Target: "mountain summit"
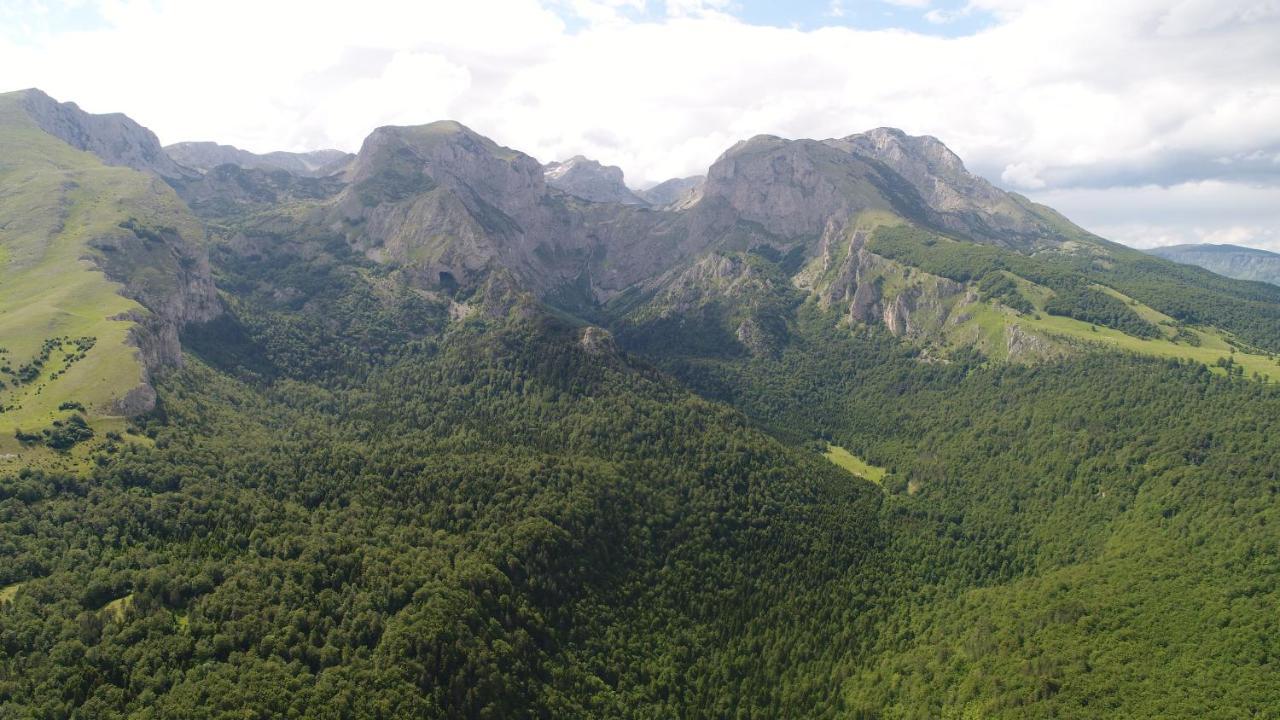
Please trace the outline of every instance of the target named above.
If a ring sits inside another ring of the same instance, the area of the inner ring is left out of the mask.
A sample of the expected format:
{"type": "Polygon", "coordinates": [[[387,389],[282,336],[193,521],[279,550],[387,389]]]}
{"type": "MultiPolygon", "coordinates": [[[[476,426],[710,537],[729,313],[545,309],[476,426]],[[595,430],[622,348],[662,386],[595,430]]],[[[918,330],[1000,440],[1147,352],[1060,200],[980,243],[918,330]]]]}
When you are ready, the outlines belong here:
{"type": "Polygon", "coordinates": [[[58,102],[37,88],[19,92],[20,102],[26,113],[42,130],[77,149],[91,152],[108,165],[128,167],[168,179],[190,177],[193,173],[172,160],[164,151],[154,133],[122,114],[91,114],[82,110],[73,102],[58,102]]]}
{"type": "Polygon", "coordinates": [[[544,174],[548,185],[580,198],[594,202],[605,202],[625,204],[646,204],[645,200],[635,194],[625,185],[623,171],[615,166],[605,166],[596,161],[578,155],[562,162],[551,162],[544,166],[544,174]]]}

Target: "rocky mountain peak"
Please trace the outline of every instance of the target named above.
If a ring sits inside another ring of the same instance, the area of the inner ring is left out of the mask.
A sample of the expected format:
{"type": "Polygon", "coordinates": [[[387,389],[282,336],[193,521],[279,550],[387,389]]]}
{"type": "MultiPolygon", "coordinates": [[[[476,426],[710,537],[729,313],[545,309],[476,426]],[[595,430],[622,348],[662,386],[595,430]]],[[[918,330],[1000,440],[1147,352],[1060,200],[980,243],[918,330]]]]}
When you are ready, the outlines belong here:
{"type": "Polygon", "coordinates": [[[1056,246],[1077,232],[1066,221],[1020,197],[1003,191],[965,169],[963,162],[941,142],[931,137],[915,137],[890,127],[830,140],[790,140],[762,134],[732,146],[710,167],[699,205],[704,213],[728,206],[739,220],[745,220],[775,236],[791,240],[812,239],[866,210],[888,210],[912,222],[976,241],[1025,250],[1056,246]]]}
{"type": "Polygon", "coordinates": [[[603,165],[580,154],[564,161],[552,162],[544,166],[544,176],[548,185],[576,197],[594,202],[609,202],[625,204],[646,204],[645,200],[633,193],[625,184],[623,171],[619,167],[603,165]]]}
{"type": "Polygon", "coordinates": [[[831,146],[883,163],[907,180],[930,206],[942,212],[964,209],[975,202],[989,205],[1002,201],[1005,194],[985,180],[969,172],[960,158],[939,140],[931,136],[911,136],[896,128],[881,127],[865,132],[826,142],[831,146]]]}
{"type": "Polygon", "coordinates": [[[35,88],[22,91],[22,105],[26,112],[41,129],[80,150],[91,152],[108,165],[129,167],[168,179],[191,177],[197,174],[179,165],[164,152],[155,134],[121,113],[101,114],[89,114],[72,102],[61,103],[35,88]]]}
{"type": "Polygon", "coordinates": [[[863,209],[888,209],[890,204],[873,182],[877,170],[858,158],[814,140],[788,140],[768,135],[760,135],[734,145],[709,168],[698,207],[705,214],[727,206],[738,219],[757,225],[769,233],[786,238],[817,237],[832,217],[846,218],[863,209]]]}
{"type": "Polygon", "coordinates": [[[442,186],[451,190],[474,212],[484,214],[486,206],[498,209],[510,216],[517,216],[531,208],[546,191],[541,165],[530,156],[502,146],[454,121],[442,121],[420,126],[387,126],[379,128],[369,135],[347,173],[352,189],[359,194],[363,205],[399,200],[442,186]]]}

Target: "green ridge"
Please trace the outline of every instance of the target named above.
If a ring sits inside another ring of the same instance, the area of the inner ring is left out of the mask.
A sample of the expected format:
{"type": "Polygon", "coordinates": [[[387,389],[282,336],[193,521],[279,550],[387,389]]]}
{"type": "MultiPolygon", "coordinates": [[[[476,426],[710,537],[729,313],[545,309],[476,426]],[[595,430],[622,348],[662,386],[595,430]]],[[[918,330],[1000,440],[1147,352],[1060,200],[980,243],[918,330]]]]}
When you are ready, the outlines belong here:
{"type": "Polygon", "coordinates": [[[61,342],[35,378],[15,384],[13,375],[0,373],[0,452],[33,452],[16,443],[15,431],[37,433],[65,415],[58,408],[68,402],[81,404],[94,427],[104,431],[124,427],[114,404],[142,382],[145,374],[128,334],[135,323],[128,317],[148,314],[139,303],[121,295],[122,285],[107,278],[98,268],[97,261],[117,263],[131,274],[131,281],[151,292],[161,292],[177,278],[177,260],[166,251],[141,243],[110,251],[97,250],[94,243],[131,235],[130,223],[178,228],[197,237],[200,232],[177,197],[159,181],[127,168],[106,166],[90,153],[79,151],[42,131],[24,112],[20,93],[0,94],[0,185],[6,189],[0,197],[0,318],[0,360],[15,370],[38,357],[47,342],[61,342]],[[64,357],[75,350],[65,342],[85,338],[93,345],[72,363],[64,357]]]}

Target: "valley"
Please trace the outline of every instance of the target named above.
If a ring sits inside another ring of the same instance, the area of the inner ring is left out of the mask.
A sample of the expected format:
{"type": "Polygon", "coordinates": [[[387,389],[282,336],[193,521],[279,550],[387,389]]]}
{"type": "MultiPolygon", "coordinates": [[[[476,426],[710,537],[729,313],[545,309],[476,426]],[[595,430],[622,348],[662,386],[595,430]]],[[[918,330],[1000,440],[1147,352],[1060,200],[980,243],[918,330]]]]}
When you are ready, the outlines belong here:
{"type": "Polygon", "coordinates": [[[939,140],[884,127],[824,141],[757,135],[731,145],[704,173],[633,193],[619,169],[581,157],[545,163],[452,121],[372,129],[358,152],[261,153],[205,142],[166,146],[124,115],[95,116],[31,90],[0,97],[0,556],[0,716],[56,718],[670,717],[939,718],[1259,717],[1280,701],[1276,686],[1277,425],[1280,421],[1280,287],[1234,280],[1118,246],[974,174],[939,140]]]}

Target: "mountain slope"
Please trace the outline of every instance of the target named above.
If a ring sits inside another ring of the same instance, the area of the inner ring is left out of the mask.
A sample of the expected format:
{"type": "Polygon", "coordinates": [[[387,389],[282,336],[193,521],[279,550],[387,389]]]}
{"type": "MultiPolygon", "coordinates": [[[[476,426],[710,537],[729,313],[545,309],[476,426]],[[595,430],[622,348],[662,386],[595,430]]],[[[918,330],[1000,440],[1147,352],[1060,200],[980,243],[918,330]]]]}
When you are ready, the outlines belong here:
{"type": "MultiPolygon", "coordinates": [[[[110,164],[47,133],[30,107],[49,109],[47,96],[30,91],[0,96],[0,182],[7,190],[0,199],[0,258],[5,282],[0,286],[0,333],[4,348],[4,386],[0,390],[0,446],[15,450],[17,429],[36,434],[67,414],[63,405],[75,403],[91,420],[133,415],[150,409],[155,397],[147,381],[155,371],[181,361],[176,332],[183,323],[215,316],[217,304],[201,242],[203,231],[168,186],[148,174],[110,164]]],[[[79,144],[89,148],[114,147],[113,163],[134,162],[149,173],[167,171],[168,165],[147,152],[149,134],[131,131],[133,124],[119,116],[80,116],[72,106],[54,106],[65,128],[75,128],[79,144]],[[119,138],[143,139],[135,146],[119,138]],[[93,134],[100,127],[106,127],[106,136],[93,134]]]]}
{"type": "Polygon", "coordinates": [[[1265,282],[1280,286],[1280,254],[1257,249],[1231,245],[1193,244],[1148,249],[1150,254],[1183,264],[1195,265],[1230,278],[1265,282]]]}
{"type": "MultiPolygon", "coordinates": [[[[975,350],[992,359],[1034,363],[1100,348],[1194,360],[1229,371],[1280,379],[1280,367],[1271,354],[1280,347],[1280,294],[1156,260],[1088,234],[1050,210],[999,190],[968,173],[958,159],[933,138],[913,138],[883,129],[832,141],[790,141],[764,136],[736,145],[712,166],[698,203],[687,211],[693,236],[718,253],[750,252],[765,260],[820,307],[839,309],[846,325],[876,324],[922,348],[930,359],[975,350]]],[[[734,343],[733,337],[758,335],[759,319],[743,324],[763,298],[725,298],[723,281],[710,282],[696,264],[676,267],[658,283],[678,288],[678,303],[668,291],[622,309],[623,334],[639,349],[656,340],[673,353],[681,350],[663,337],[677,331],[666,319],[680,318],[681,333],[726,338],[718,347],[763,348],[774,342],[734,343]],[[694,306],[712,310],[696,322],[684,312],[694,306]]],[[[771,311],[771,337],[784,337],[788,316],[771,311]]]]}
{"type": "Polygon", "coordinates": [[[465,313],[466,299],[494,274],[563,312],[618,328],[625,336],[659,339],[670,318],[680,318],[684,338],[703,331],[731,339],[740,335],[760,351],[784,337],[790,311],[760,310],[774,301],[766,297],[719,298],[704,269],[711,255],[753,254],[777,266],[781,279],[823,306],[842,305],[848,322],[881,324],[940,358],[973,348],[991,359],[1037,362],[1100,347],[1203,362],[1266,377],[1280,376],[1280,367],[1267,355],[1280,347],[1272,319],[1280,319],[1280,296],[1165,264],[1089,234],[1052,211],[976,178],[942,143],[884,128],[825,142],[761,136],[738,144],[717,160],[689,200],[657,210],[621,202],[583,201],[550,187],[555,176],[522,152],[504,148],[454,122],[379,129],[371,135],[343,178],[327,179],[325,188],[242,173],[175,185],[200,212],[258,213],[249,225],[235,223],[241,248],[256,248],[280,235],[322,244],[336,232],[364,256],[399,272],[422,290],[452,295],[465,313]],[[926,234],[875,240],[895,226],[915,227],[926,234]],[[685,317],[684,308],[702,307],[700,321],[685,317]]]}
{"type": "Polygon", "coordinates": [[[688,235],[680,215],[637,206],[583,201],[548,188],[542,168],[531,156],[500,146],[458,124],[444,122],[425,126],[380,128],[369,136],[347,174],[348,184],[325,211],[312,217],[319,232],[338,232],[366,256],[403,270],[425,289],[470,292],[495,270],[515,277],[522,288],[542,298],[558,297],[561,304],[589,310],[604,300],[661,273],[672,259],[686,256],[695,249],[686,246],[688,235]]]}
{"type": "Polygon", "coordinates": [[[681,178],[675,178],[664,181],[637,193],[640,198],[652,205],[661,207],[674,204],[694,201],[697,188],[704,182],[706,177],[700,175],[681,178]]]}
{"type": "Polygon", "coordinates": [[[192,171],[177,164],[162,149],[154,133],[122,114],[92,114],[84,112],[74,102],[59,103],[38,89],[29,89],[14,94],[25,115],[44,131],[77,149],[91,152],[107,165],[128,167],[164,178],[192,177],[192,171]]]}

